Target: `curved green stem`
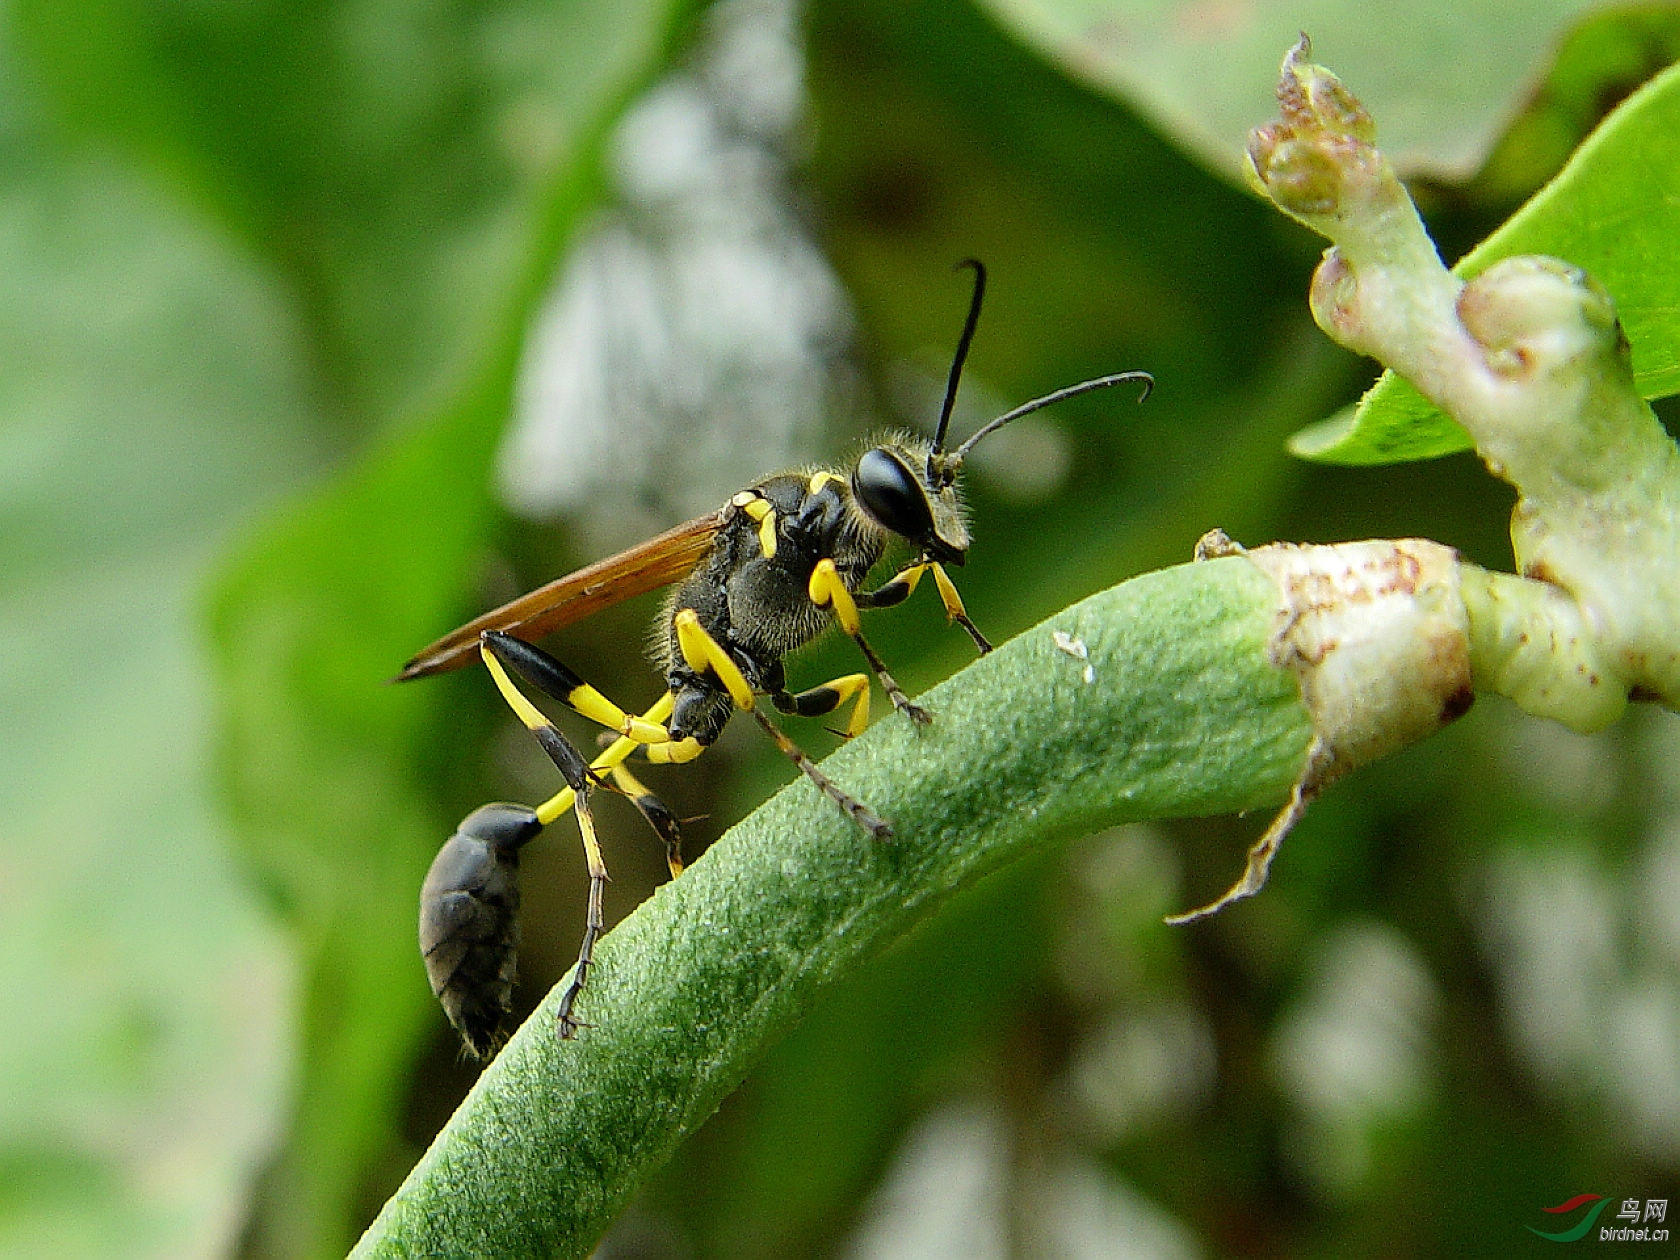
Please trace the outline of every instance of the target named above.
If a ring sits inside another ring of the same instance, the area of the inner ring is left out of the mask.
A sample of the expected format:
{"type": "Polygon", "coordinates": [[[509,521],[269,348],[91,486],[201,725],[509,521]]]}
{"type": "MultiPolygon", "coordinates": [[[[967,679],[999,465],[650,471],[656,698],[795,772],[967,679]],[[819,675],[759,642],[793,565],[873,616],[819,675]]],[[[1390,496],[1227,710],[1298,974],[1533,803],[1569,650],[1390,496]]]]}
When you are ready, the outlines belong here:
{"type": "Polygon", "coordinates": [[[887,717],[825,762],[826,773],[892,821],[896,837],[883,843],[867,837],[804,780],[794,782],[730,832],[601,941],[579,1015],[591,1025],[574,1042],[555,1039],[551,997],[502,1052],[364,1236],[356,1255],[586,1255],[644,1177],[698,1127],[828,983],[859,967],[951,895],[1018,855],[1059,838],[1134,820],[1232,812],[1283,801],[1302,771],[1313,734],[1293,675],[1267,662],[1267,645],[1276,628],[1277,588],[1252,563],[1235,556],[1142,576],[1067,608],[927,693],[931,728],[887,717]]]}

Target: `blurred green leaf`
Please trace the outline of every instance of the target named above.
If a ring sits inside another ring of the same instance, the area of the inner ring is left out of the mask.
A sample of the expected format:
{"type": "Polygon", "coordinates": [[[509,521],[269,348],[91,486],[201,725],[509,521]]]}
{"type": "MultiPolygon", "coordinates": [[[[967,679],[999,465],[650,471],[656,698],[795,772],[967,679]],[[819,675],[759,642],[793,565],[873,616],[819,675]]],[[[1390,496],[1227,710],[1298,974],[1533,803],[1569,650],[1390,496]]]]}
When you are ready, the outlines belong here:
{"type": "MultiPolygon", "coordinates": [[[[663,55],[685,8],[575,0],[446,4],[17,0],[0,42],[0,704],[16,729],[0,774],[0,999],[28,1014],[0,1050],[0,1252],[65,1256],[332,1252],[396,1182],[457,1082],[413,948],[413,892],[434,845],[503,765],[481,679],[382,688],[398,660],[475,606],[484,555],[510,541],[485,486],[525,322],[593,186],[602,129],[663,55]],[[377,431],[372,449],[225,562],[229,531],[377,431]],[[225,722],[217,729],[197,599],[207,570],[227,576],[215,603],[225,722]],[[252,872],[297,939],[303,995],[281,938],[247,887],[252,872]],[[253,1208],[250,1185],[289,1116],[295,1131],[253,1208]],[[433,1057],[415,1098],[400,1098],[427,1029],[433,1057]],[[247,861],[230,861],[223,813],[231,794],[247,861]],[[304,1070],[292,1074],[299,1006],[304,1070]]],[[[669,1255],[844,1250],[898,1134],[949,1095],[1003,1099],[1025,1144],[1005,1210],[1018,1226],[1044,1189],[1036,1161],[1072,1151],[1193,1227],[1209,1253],[1364,1254],[1499,1244],[1567,1181],[1661,1190],[1673,1176],[1669,1147],[1622,1122],[1675,1114],[1653,1069],[1643,1112],[1609,1091],[1634,1029],[1660,1057],[1664,1020],[1597,1019],[1583,1087],[1544,1076],[1555,993],[1526,1024],[1489,991],[1514,956],[1480,938],[1479,851],[1517,815],[1539,851],[1578,797],[1607,800],[1579,829],[1620,863],[1641,951],[1673,934],[1657,912],[1672,812],[1674,741],[1611,738],[1563,753],[1486,704],[1442,739],[1340,785],[1304,824],[1266,897],[1196,934],[1166,933],[1147,906],[1134,936],[1089,968],[1117,986],[1098,1004],[1070,996],[1040,937],[1070,917],[1062,867],[1041,861],[988,881],[915,940],[847,979],[643,1195],[635,1214],[669,1255]],[[1399,924],[1447,994],[1437,1110],[1371,1149],[1369,1173],[1333,1198],[1298,1164],[1311,1124],[1267,1070],[1274,1021],[1321,936],[1351,913],[1399,924]],[[1201,1013],[1218,1053],[1218,1093],[1123,1136],[1092,1131],[1066,1084],[1097,1028],[1132,1016],[1140,951],[1176,960],[1157,996],[1201,1013]]],[[[811,177],[793,198],[851,287],[866,364],[896,418],[926,422],[934,404],[902,401],[906,378],[941,381],[965,295],[949,264],[979,253],[995,276],[957,429],[1000,406],[1099,372],[1141,365],[1161,379],[1149,406],[1087,398],[978,450],[970,474],[977,551],[961,582],[972,611],[995,638],[1136,569],[1179,559],[1212,523],[1251,539],[1427,533],[1496,560],[1509,507],[1472,459],[1372,472],[1288,461],[1281,435],[1350,398],[1358,364],[1311,331],[1298,290],[1309,242],[1229,182],[1243,127],[1270,112],[1270,78],[1299,16],[1247,62],[1202,29],[1148,63],[1155,86],[1134,91],[1013,42],[1040,13],[935,0],[819,0],[807,7],[812,124],[776,141],[811,177]],[[1240,109],[1210,143],[1157,135],[1125,106],[1149,93],[1240,109]],[[1036,458],[1052,475],[1023,496],[1011,476],[1036,458]]],[[[1554,72],[1473,182],[1432,192],[1451,241],[1482,238],[1622,93],[1671,55],[1672,5],[1579,22],[1554,72]]],[[[743,735],[670,788],[719,826],[790,773],[743,735]],[[706,796],[711,775],[738,780],[735,803],[706,796]]],[[[576,854],[532,854],[529,972],[557,971],[575,946],[576,854]]],[[[913,691],[956,668],[968,651],[931,602],[878,619],[877,643],[913,691]]],[[[1170,886],[1177,844],[1210,892],[1254,833],[1252,818],[1156,838],[1170,886]]],[[[1438,134],[1483,135],[1529,69],[1509,42],[1482,44],[1483,92],[1438,134]]],[[[1435,109],[1436,85],[1416,68],[1422,24],[1389,39],[1377,76],[1435,109]]],[[[1308,25],[1357,88],[1347,19],[1380,34],[1383,13],[1308,25]]],[[[856,667],[844,641],[790,663],[812,680],[856,667]]],[[[636,864],[629,844],[614,852],[614,910],[630,904],[636,864]]],[[[630,618],[592,626],[564,649],[635,637],[630,618]]],[[[1437,31],[1494,30],[1504,11],[1442,15],[1437,31]]],[[[1560,35],[1529,9],[1529,49],[1560,35]]],[[[1179,6],[1180,22],[1230,16],[1218,6],[1179,6]]]]}
{"type": "Polygon", "coordinates": [[[224,1253],[238,1234],[251,1184],[279,1135],[292,1076],[293,972],[283,938],[249,892],[229,846],[208,759],[214,738],[198,607],[206,572],[234,529],[320,461],[313,411],[295,357],[297,329],[260,265],[158,180],[61,132],[16,47],[0,38],[0,707],[7,729],[0,769],[0,1000],[12,1014],[0,1051],[0,1253],[38,1257],[170,1257],[224,1253]]]}
{"type": "Polygon", "coordinates": [[[1556,59],[1543,84],[1524,105],[1469,186],[1474,195],[1492,202],[1509,201],[1513,208],[1562,168],[1573,151],[1616,105],[1654,75],[1680,57],[1680,7],[1672,3],[1634,4],[1624,7],[1603,7],[1586,14],[1558,40],[1556,59]]]}
{"type": "Polygon", "coordinates": [[[1402,170],[1464,180],[1481,166],[1521,95],[1542,72],[1556,31],[1572,17],[1595,7],[1586,0],[1529,0],[1468,5],[1441,0],[1378,8],[1345,0],[1315,0],[1290,6],[1223,6],[1164,0],[982,0],[997,19],[1079,79],[1134,103],[1162,129],[1228,179],[1237,179],[1248,129],[1269,119],[1279,58],[1303,30],[1312,38],[1320,58],[1357,89],[1380,123],[1385,151],[1402,170]]]}
{"type": "MultiPolygon", "coordinates": [[[[1499,259],[1524,254],[1552,254],[1586,270],[1610,291],[1631,345],[1636,383],[1645,398],[1664,397],[1680,389],[1680,258],[1673,246],[1680,232],[1680,70],[1674,67],[1654,79],[1610,114],[1553,181],[1454,268],[1455,274],[1471,278],[1499,259]]],[[[1340,415],[1301,432],[1291,442],[1291,451],[1305,458],[1340,464],[1378,464],[1429,458],[1470,448],[1469,435],[1391,371],[1384,373],[1351,414],[1340,415]]]]}
{"type": "Polygon", "coordinates": [[[155,164],[229,224],[283,278],[302,313],[307,369],[331,417],[357,426],[436,407],[482,366],[484,345],[506,334],[510,294],[528,283],[531,241],[546,232],[554,179],[589,158],[603,111],[615,108],[664,40],[663,29],[646,26],[650,3],[621,7],[594,0],[499,0],[487,5],[350,3],[169,4],[154,0],[17,0],[14,22],[67,118],[155,164]]]}
{"type": "Polygon", "coordinates": [[[421,730],[443,690],[383,686],[412,646],[453,615],[455,586],[488,521],[483,474],[506,406],[504,393],[493,389],[421,434],[391,447],[278,522],[243,553],[218,590],[214,627],[224,678],[223,768],[241,819],[240,838],[263,885],[296,931],[304,962],[303,1062],[297,1113],[285,1156],[266,1187],[263,1226],[273,1252],[307,1254],[342,1249],[355,1196],[385,1144],[431,1000],[415,969],[414,927],[416,882],[442,838],[414,769],[421,730]],[[422,501],[434,507],[418,519],[412,506],[422,501]]]}
{"type": "MultiPolygon", "coordinates": [[[[386,688],[400,661],[464,610],[477,563],[501,521],[490,505],[490,459],[508,413],[525,323],[580,215],[595,194],[600,142],[629,93],[660,61],[685,5],[654,0],[641,4],[505,5],[491,11],[366,8],[316,14],[287,28],[285,56],[298,64],[285,98],[304,114],[278,143],[306,170],[278,174],[257,163],[225,162],[260,197],[265,238],[302,230],[309,248],[286,264],[295,276],[322,269],[326,305],[308,307],[325,342],[352,345],[344,400],[353,407],[407,398],[447,391],[455,401],[403,438],[384,441],[372,455],[283,517],[237,557],[217,595],[214,626],[225,688],[224,765],[251,859],[274,900],[298,930],[305,971],[304,1057],[296,1127],[260,1204],[256,1235],[272,1254],[316,1254],[343,1249],[367,1194],[381,1192],[391,1135],[420,1039],[437,1019],[414,950],[415,896],[427,862],[454,822],[437,813],[434,767],[448,746],[432,741],[449,687],[386,688]],[[536,129],[538,148],[518,171],[503,150],[510,139],[535,142],[519,128],[536,129]],[[318,122],[325,152],[313,153],[310,135],[318,122]]],[[[244,144],[245,115],[233,108],[213,149],[244,144]]],[[[239,30],[255,57],[263,30],[239,30]]],[[[185,67],[192,91],[212,93],[185,67]]]]}

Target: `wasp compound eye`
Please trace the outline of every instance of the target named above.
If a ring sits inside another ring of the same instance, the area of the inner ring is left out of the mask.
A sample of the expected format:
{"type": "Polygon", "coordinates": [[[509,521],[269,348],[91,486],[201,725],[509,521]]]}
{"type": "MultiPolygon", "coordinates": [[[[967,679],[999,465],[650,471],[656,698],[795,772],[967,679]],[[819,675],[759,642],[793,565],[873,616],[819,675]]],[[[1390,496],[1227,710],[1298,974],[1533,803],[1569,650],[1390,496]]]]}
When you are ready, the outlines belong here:
{"type": "Polygon", "coordinates": [[[880,524],[889,530],[919,544],[933,536],[934,525],[926,491],[922,483],[897,455],[881,446],[865,453],[857,463],[851,478],[853,492],[860,506],[880,524]]]}
{"type": "Polygon", "coordinates": [[[518,849],[543,828],[535,813],[523,806],[497,803],[481,807],[466,818],[434,860],[421,890],[419,941],[431,988],[473,1055],[489,1058],[502,1040],[504,1022],[510,1011],[518,948],[518,849]]]}

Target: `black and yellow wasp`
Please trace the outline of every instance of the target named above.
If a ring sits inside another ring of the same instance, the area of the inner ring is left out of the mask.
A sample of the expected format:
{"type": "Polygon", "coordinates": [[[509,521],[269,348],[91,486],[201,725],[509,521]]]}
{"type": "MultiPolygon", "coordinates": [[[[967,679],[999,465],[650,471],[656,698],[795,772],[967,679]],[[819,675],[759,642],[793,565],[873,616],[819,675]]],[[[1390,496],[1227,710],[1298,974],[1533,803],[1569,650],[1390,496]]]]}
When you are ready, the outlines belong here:
{"type": "Polygon", "coordinates": [[[607,876],[588,803],[591,789],[608,785],[629,797],[663,839],[672,876],[682,871],[678,820],[624,765],[633,752],[652,763],[689,762],[713,743],[736,710],[747,712],[816,786],[874,838],[890,837],[889,824],[830,780],[765,714],[758,698],[766,697],[778,712],[813,718],[852,702],[845,735],[858,735],[869,721],[869,674],[853,673],[794,694],[787,687],[782,658],[835,623],[854,641],[894,706],[916,725],[929,723],[930,715],[908,699],[862,633],[859,610],[897,605],[930,573],[949,618],[966,629],[981,654],[991,646],[969,618],[944,566],[962,566],[971,542],[957,484],[964,458],[977,442],[1016,418],[1076,395],[1125,382],[1153,386],[1147,372],[1129,371],[1084,382],[1025,404],[989,422],[953,452],[943,448],[956,392],[983,298],[986,271],[969,259],[976,280],[934,438],[897,435],[870,446],[849,468],[781,472],[735,495],[719,509],[536,590],[466,624],[418,653],[398,675],[400,681],[448,671],[482,658],[507,702],[553,760],[568,786],[538,808],[497,802],[472,812],[436,856],[420,894],[420,943],[432,988],[472,1054],[486,1058],[498,1047],[510,1005],[518,938],[518,851],[544,827],[570,810],[578,818],[590,879],[586,928],[575,971],[558,1005],[558,1034],[567,1039],[581,1026],[573,1014],[602,924],[601,897],[607,876]],[[531,641],[633,596],[676,583],[659,618],[655,656],[668,690],[641,715],[628,714],[531,641]],[[521,693],[513,675],[618,735],[592,762],[521,693]],[[916,557],[880,587],[863,591],[865,579],[895,537],[909,543],[916,557]]]}

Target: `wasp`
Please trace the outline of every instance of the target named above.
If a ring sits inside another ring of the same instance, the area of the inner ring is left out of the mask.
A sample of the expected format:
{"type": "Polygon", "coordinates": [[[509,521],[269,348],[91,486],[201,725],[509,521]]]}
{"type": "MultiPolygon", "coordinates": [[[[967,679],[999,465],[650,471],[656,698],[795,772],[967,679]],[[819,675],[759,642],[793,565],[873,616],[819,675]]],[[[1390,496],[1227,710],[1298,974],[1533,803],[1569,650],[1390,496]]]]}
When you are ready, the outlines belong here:
{"type": "Polygon", "coordinates": [[[591,790],[606,786],[629,797],[663,841],[672,877],[682,873],[680,823],[625,765],[633,753],[654,764],[690,762],[714,742],[737,710],[748,714],[821,792],[876,840],[891,837],[891,825],[832,781],[764,712],[761,696],[779,713],[815,718],[852,704],[843,734],[851,738],[868,725],[871,674],[897,710],[917,726],[932,719],[907,697],[862,632],[860,611],[901,604],[929,574],[950,620],[966,630],[981,655],[992,647],[970,618],[946,568],[964,565],[971,539],[958,484],[965,456],[978,442],[1015,419],[1082,393],[1130,382],[1147,397],[1154,378],[1139,370],[1104,376],[1038,398],[990,421],[953,451],[944,445],[960,378],[983,302],[986,274],[980,263],[965,259],[975,283],[933,438],[898,434],[871,444],[847,469],[821,468],[775,474],[732,496],[721,508],[553,582],[469,622],[416,654],[397,676],[400,682],[483,662],[506,701],[553,761],[567,785],[543,805],[490,804],[471,813],[439,852],[422,886],[418,936],[431,987],[472,1055],[486,1059],[498,1048],[511,1004],[518,940],[518,860],[521,847],[567,811],[578,821],[590,879],[584,941],[557,1010],[557,1034],[569,1039],[583,1026],[574,1013],[602,926],[601,900],[607,874],[589,806],[591,790]],[[647,712],[629,714],[532,641],[631,597],[672,585],[656,627],[653,653],[667,690],[647,712]],[[853,640],[869,668],[798,692],[789,691],[782,659],[833,624],[853,640]],[[588,760],[521,691],[515,677],[616,735],[600,754],[588,760]],[[909,544],[915,558],[875,589],[863,589],[868,575],[895,539],[909,544]]]}

